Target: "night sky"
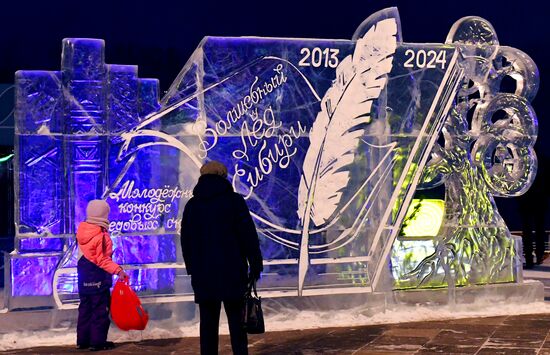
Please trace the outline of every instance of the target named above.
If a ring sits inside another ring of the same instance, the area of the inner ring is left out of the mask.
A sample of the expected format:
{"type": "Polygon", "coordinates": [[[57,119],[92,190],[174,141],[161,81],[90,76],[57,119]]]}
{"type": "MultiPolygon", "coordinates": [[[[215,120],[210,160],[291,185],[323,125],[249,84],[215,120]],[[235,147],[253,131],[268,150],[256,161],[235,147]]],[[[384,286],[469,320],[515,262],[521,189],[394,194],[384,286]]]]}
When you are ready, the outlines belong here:
{"type": "MultiPolygon", "coordinates": [[[[541,0],[505,1],[368,1],[255,1],[145,1],[141,0],[131,1],[44,1],[5,0],[0,7],[0,83],[13,83],[14,71],[21,69],[58,70],[60,64],[61,40],[66,37],[84,37],[106,39],[106,62],[114,64],[138,64],[140,77],[160,78],[162,90],[167,89],[203,37],[207,35],[224,36],[247,36],[349,39],[360,23],[371,14],[386,7],[397,6],[400,11],[404,41],[414,43],[442,43],[454,22],[464,16],[475,15],[489,20],[495,28],[501,44],[518,48],[530,55],[538,66],[541,74],[541,86],[533,105],[539,118],[539,135],[536,152],[543,157],[550,153],[550,135],[545,117],[549,115],[549,105],[544,101],[549,99],[550,31],[550,12],[541,0]]],[[[515,228],[519,227],[514,201],[499,202],[503,214],[515,228]]],[[[545,184],[545,177],[539,177],[537,183],[545,184]]]]}

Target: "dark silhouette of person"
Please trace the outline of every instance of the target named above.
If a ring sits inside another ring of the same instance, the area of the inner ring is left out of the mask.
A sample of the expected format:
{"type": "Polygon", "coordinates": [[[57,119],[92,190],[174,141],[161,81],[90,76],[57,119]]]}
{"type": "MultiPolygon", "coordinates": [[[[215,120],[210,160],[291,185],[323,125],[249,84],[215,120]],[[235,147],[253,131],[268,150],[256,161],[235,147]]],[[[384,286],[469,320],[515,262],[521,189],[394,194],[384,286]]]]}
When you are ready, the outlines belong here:
{"type": "Polygon", "coordinates": [[[193,197],[188,201],[183,213],[181,229],[182,251],[187,271],[190,276],[196,302],[199,306],[200,318],[200,342],[201,354],[217,354],[220,310],[223,302],[228,321],[233,354],[248,354],[247,345],[247,334],[243,327],[242,318],[244,303],[244,296],[250,279],[257,280],[263,268],[263,264],[257,232],[244,198],[235,192],[231,184],[227,179],[227,168],[219,162],[211,161],[200,168],[201,176],[193,191],[193,197]]]}
{"type": "Polygon", "coordinates": [[[545,229],[545,217],[548,207],[548,203],[549,191],[546,182],[548,173],[547,168],[548,159],[544,154],[539,154],[538,159],[538,168],[535,180],[528,192],[519,198],[519,205],[520,215],[522,222],[522,233],[523,247],[525,259],[525,268],[532,269],[535,264],[533,257],[533,241],[536,245],[535,250],[536,264],[542,264],[544,259],[545,245],[547,239],[547,235],[545,229]]]}

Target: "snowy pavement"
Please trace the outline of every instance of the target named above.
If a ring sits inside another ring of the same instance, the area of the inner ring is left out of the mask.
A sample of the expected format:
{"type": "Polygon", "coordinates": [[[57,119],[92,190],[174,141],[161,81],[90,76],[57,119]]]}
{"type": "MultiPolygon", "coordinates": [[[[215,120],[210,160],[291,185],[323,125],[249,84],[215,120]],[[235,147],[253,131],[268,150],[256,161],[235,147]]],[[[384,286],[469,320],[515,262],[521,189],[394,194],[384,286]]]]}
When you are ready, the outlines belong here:
{"type": "MultiPolygon", "coordinates": [[[[521,354],[536,353],[530,350],[541,350],[550,328],[550,305],[547,301],[524,304],[499,302],[462,304],[440,306],[401,306],[376,314],[366,314],[360,307],[342,311],[284,311],[266,317],[266,335],[250,336],[251,354],[302,354],[333,353],[339,354],[374,351],[380,353],[391,354],[398,350],[402,354],[454,346],[463,353],[475,353],[483,347],[494,350],[503,346],[521,354]],[[521,339],[531,339],[531,333],[538,336],[531,342],[520,342],[521,339]],[[455,339],[455,343],[441,343],[450,339],[455,339]],[[456,340],[462,338],[471,339],[467,342],[456,340]]],[[[169,319],[162,321],[150,321],[146,330],[142,332],[122,332],[113,325],[108,338],[120,345],[112,354],[138,353],[149,354],[188,353],[193,354],[198,353],[198,324],[169,319]]],[[[58,327],[41,331],[20,331],[0,334],[0,349],[12,354],[39,354],[78,353],[73,348],[77,336],[73,322],[58,327]]],[[[229,345],[228,337],[223,335],[220,347],[228,354],[229,345]]],[[[222,315],[221,333],[227,334],[227,324],[222,315]]],[[[444,353],[453,349],[449,348],[444,353]]]]}
{"type": "MultiPolygon", "coordinates": [[[[261,335],[249,335],[249,349],[251,354],[383,354],[391,355],[444,353],[452,354],[550,354],[550,314],[533,314],[529,315],[458,319],[450,320],[378,325],[355,326],[271,332],[261,335]]],[[[119,344],[116,349],[104,353],[115,354],[199,354],[198,337],[187,337],[176,339],[146,340],[140,342],[124,343],[119,344]]],[[[80,352],[71,347],[61,347],[57,346],[8,351],[7,354],[75,354],[80,352]]],[[[225,335],[220,338],[220,354],[231,354],[228,335],[225,335]]]]}
{"type": "MultiPolygon", "coordinates": [[[[266,319],[267,334],[250,336],[249,341],[251,354],[312,354],[325,353],[344,354],[348,353],[397,354],[451,353],[494,354],[550,354],[550,302],[538,302],[526,304],[499,302],[486,302],[428,306],[424,305],[391,307],[375,315],[360,306],[343,311],[300,311],[289,309],[270,314],[266,319]]],[[[14,328],[7,332],[0,331],[0,350],[12,354],[42,354],[79,353],[72,348],[76,338],[74,321],[63,320],[75,318],[74,315],[54,314],[38,310],[33,317],[33,323],[51,324],[50,330],[32,330],[4,314],[2,328],[14,328]]],[[[108,353],[119,354],[139,353],[148,354],[198,354],[198,325],[194,322],[184,322],[173,317],[166,320],[152,320],[144,332],[123,332],[112,327],[108,338],[121,345],[108,353]]],[[[544,283],[546,300],[550,301],[550,258],[546,263],[524,272],[524,278],[538,280],[544,283]]],[[[227,327],[222,315],[220,350],[222,354],[230,352],[227,327]]]]}

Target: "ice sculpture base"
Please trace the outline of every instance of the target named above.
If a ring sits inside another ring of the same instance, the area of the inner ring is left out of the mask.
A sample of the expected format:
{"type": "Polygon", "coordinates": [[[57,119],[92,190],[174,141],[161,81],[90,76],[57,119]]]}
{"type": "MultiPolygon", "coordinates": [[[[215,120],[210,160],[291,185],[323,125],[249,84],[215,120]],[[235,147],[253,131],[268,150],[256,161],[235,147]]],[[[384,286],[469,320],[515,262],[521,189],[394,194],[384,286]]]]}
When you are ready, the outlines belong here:
{"type": "MultiPolygon", "coordinates": [[[[410,308],[412,312],[418,305],[443,309],[443,307],[456,305],[461,309],[469,309],[468,305],[477,306],[487,304],[512,304],[523,305],[544,300],[544,286],[540,281],[528,280],[521,283],[511,283],[464,287],[456,288],[453,292],[446,289],[436,289],[430,290],[382,292],[338,295],[336,298],[332,295],[325,295],[305,297],[294,297],[264,298],[262,303],[266,317],[305,311],[325,312],[353,310],[369,317],[390,310],[405,311],[410,308]]],[[[72,331],[76,328],[77,309],[58,309],[52,308],[38,310],[15,312],[0,313],[0,334],[21,331],[34,331],[63,328],[72,331]]],[[[192,324],[198,322],[198,310],[195,304],[189,300],[182,302],[158,303],[144,304],[152,321],[159,321],[170,320],[167,324],[192,324]]]]}
{"type": "Polygon", "coordinates": [[[526,280],[521,283],[507,283],[478,286],[459,287],[452,289],[441,289],[405,290],[393,292],[393,300],[396,304],[423,305],[436,305],[440,306],[458,304],[472,304],[482,302],[502,302],[524,304],[533,302],[544,301],[544,286],[540,281],[532,280],[526,280]]]}
{"type": "Polygon", "coordinates": [[[66,310],[46,309],[48,310],[38,310],[14,312],[7,312],[3,315],[0,311],[0,319],[1,323],[0,330],[0,334],[5,334],[15,332],[37,331],[53,329],[65,328],[69,329],[74,327],[76,330],[76,324],[78,309],[66,310]]]}
{"type": "Polygon", "coordinates": [[[54,299],[50,296],[27,296],[11,297],[7,297],[8,292],[4,291],[4,307],[9,311],[31,310],[44,309],[55,309],[55,303],[54,299]]]}
{"type": "Polygon", "coordinates": [[[521,283],[506,283],[477,286],[459,287],[452,289],[443,288],[439,289],[403,290],[388,292],[382,292],[351,294],[339,294],[337,298],[332,295],[301,297],[292,297],[270,298],[263,299],[264,310],[267,315],[271,313],[289,309],[331,311],[344,310],[341,305],[345,305],[345,309],[360,308],[362,313],[366,315],[373,315],[398,306],[445,306],[503,302],[521,304],[544,301],[544,286],[541,282],[533,280],[527,280],[521,283]]]}
{"type": "Polygon", "coordinates": [[[4,274],[5,280],[12,280],[9,282],[5,281],[5,288],[1,290],[2,296],[1,308],[7,308],[8,310],[25,309],[29,309],[52,308],[56,306],[55,302],[52,296],[51,283],[44,281],[48,279],[48,275],[53,275],[56,266],[63,255],[59,252],[50,252],[48,253],[32,253],[26,254],[4,253],[4,274]],[[34,263],[38,264],[41,268],[35,268],[33,273],[26,269],[34,263]],[[25,270],[25,272],[19,272],[13,273],[14,265],[17,270],[25,270]]]}

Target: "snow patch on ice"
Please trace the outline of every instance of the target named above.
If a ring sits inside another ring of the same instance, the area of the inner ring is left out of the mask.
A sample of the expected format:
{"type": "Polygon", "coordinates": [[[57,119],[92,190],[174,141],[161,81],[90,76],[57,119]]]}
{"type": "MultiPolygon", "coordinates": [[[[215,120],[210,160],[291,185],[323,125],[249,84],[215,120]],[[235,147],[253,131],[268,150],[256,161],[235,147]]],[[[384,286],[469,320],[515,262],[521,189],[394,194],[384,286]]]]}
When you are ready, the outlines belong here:
{"type": "MultiPolygon", "coordinates": [[[[346,310],[334,311],[302,311],[298,312],[294,309],[280,312],[266,318],[266,332],[277,331],[334,327],[350,327],[355,326],[442,320],[527,314],[550,313],[550,304],[543,302],[538,302],[526,304],[508,303],[480,303],[475,304],[431,307],[425,306],[398,306],[374,315],[367,315],[367,307],[358,307],[346,310]]],[[[0,351],[41,346],[49,346],[72,345],[76,344],[76,330],[70,326],[41,331],[28,331],[0,334],[0,351]]],[[[146,339],[179,338],[184,337],[197,337],[199,333],[198,323],[194,322],[180,323],[173,319],[158,321],[150,321],[147,329],[142,332],[138,331],[124,332],[119,330],[113,325],[110,330],[109,339],[115,342],[134,342],[146,339]]],[[[220,334],[228,334],[227,323],[222,312],[220,334]]]]}

